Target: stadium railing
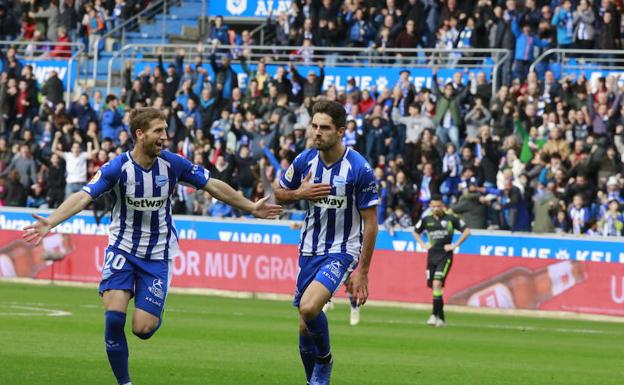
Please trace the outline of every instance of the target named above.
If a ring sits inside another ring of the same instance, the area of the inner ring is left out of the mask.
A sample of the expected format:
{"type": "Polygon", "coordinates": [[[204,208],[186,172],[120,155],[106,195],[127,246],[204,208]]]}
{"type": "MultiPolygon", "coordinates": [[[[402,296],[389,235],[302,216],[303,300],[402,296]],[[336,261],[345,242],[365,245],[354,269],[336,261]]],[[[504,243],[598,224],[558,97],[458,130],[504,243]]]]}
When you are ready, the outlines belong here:
{"type": "MultiPolygon", "coordinates": [[[[97,72],[99,57],[99,48],[101,41],[106,41],[106,39],[119,36],[119,42],[122,46],[125,45],[126,39],[126,34],[128,30],[135,27],[139,22],[140,18],[150,17],[152,14],[154,15],[162,11],[165,15],[167,13],[167,9],[172,0],[159,0],[152,3],[146,8],[132,17],[126,20],[121,24],[102,35],[97,37],[92,47],[93,67],[92,79],[94,87],[97,81],[97,72]]],[[[163,43],[167,30],[167,18],[164,18],[164,26],[161,36],[163,43]]]]}
{"type": "MultiPolygon", "coordinates": [[[[443,49],[386,49],[383,55],[378,55],[374,49],[345,47],[308,47],[311,51],[307,58],[308,65],[314,65],[320,61],[325,62],[325,67],[364,67],[384,69],[425,68],[437,67],[461,70],[491,68],[493,92],[496,94],[498,70],[504,62],[511,59],[511,51],[504,49],[458,49],[450,51],[443,49]]],[[[177,50],[181,48],[186,50],[186,58],[192,61],[199,56],[205,57],[211,50],[210,46],[205,47],[204,52],[199,52],[196,44],[127,44],[113,54],[108,63],[107,84],[107,94],[112,90],[113,70],[113,62],[122,56],[125,63],[137,61],[139,54],[141,62],[156,62],[158,56],[162,55],[164,61],[173,61],[177,50]]],[[[302,57],[301,46],[243,46],[219,45],[216,52],[221,55],[226,54],[231,56],[236,60],[245,55],[249,64],[257,64],[262,58],[267,64],[282,65],[287,65],[302,57]]],[[[306,65],[301,61],[297,61],[297,65],[306,65]]]]}
{"type": "Polygon", "coordinates": [[[250,35],[253,39],[258,33],[260,34],[259,39],[259,45],[264,45],[266,32],[265,32],[269,25],[269,23],[265,21],[265,22],[259,25],[255,28],[249,32],[250,35]]]}
{"type": "Polygon", "coordinates": [[[563,49],[555,48],[547,50],[537,57],[529,68],[529,72],[533,72],[546,65],[551,68],[553,63],[557,65],[559,73],[565,73],[571,71],[624,71],[624,50],[602,50],[580,49],[563,49]]]}
{"type": "MultiPolygon", "coordinates": [[[[0,41],[0,46],[6,49],[10,47],[15,48],[19,59],[28,64],[33,64],[36,66],[38,62],[51,61],[67,61],[67,68],[66,75],[60,79],[64,82],[66,91],[65,96],[66,105],[69,105],[71,100],[71,91],[74,85],[71,83],[77,80],[72,78],[73,67],[75,63],[80,67],[80,61],[75,61],[85,50],[85,45],[81,42],[59,42],[43,41],[39,42],[29,41],[23,41],[0,41]],[[65,57],[54,57],[50,55],[53,48],[58,46],[63,47],[68,47],[71,53],[69,59],[65,57]]],[[[37,79],[42,83],[46,80],[44,79],[37,79]]],[[[77,68],[76,75],[80,72],[77,68]]]]}

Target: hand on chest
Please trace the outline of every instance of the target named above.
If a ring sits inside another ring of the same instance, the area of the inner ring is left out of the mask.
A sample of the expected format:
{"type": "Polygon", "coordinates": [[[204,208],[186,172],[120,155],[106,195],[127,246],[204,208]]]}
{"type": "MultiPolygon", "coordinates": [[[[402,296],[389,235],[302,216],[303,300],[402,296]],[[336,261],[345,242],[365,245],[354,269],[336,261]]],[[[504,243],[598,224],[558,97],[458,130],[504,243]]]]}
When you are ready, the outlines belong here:
{"type": "MultiPolygon", "coordinates": [[[[331,185],[331,190],[330,195],[339,196],[343,197],[348,195],[352,195],[354,190],[354,181],[351,173],[345,173],[346,175],[337,174],[331,170],[324,170],[323,174],[318,173],[312,178],[311,182],[316,184],[325,183],[331,185]]],[[[309,170],[307,170],[303,175],[305,176],[309,170]]]]}

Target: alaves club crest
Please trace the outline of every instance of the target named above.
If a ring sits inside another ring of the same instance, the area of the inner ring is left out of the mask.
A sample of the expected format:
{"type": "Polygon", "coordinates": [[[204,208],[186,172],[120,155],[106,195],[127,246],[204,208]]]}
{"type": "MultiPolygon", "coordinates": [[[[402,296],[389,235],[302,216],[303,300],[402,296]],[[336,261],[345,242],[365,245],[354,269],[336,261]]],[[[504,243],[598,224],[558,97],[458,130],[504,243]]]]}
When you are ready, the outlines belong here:
{"type": "Polygon", "coordinates": [[[247,6],[247,0],[227,0],[226,3],[226,7],[227,11],[231,13],[233,15],[240,15],[246,10],[247,6]]]}

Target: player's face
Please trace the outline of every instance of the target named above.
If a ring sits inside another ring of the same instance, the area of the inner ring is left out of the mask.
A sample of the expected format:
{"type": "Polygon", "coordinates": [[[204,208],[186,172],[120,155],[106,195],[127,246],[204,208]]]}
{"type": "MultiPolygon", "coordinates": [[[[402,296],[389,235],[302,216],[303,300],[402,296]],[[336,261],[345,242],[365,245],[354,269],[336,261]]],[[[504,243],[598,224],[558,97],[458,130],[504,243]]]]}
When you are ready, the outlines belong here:
{"type": "Polygon", "coordinates": [[[167,125],[165,121],[158,119],[151,122],[148,130],[138,135],[138,142],[141,143],[146,154],[151,157],[157,157],[162,149],[164,148],[165,141],[167,140],[167,133],[166,131],[167,125]]]}
{"type": "Polygon", "coordinates": [[[430,202],[430,207],[432,211],[435,216],[440,217],[444,214],[444,205],[442,201],[438,201],[434,200],[430,202]]]}
{"type": "Polygon", "coordinates": [[[316,113],[312,120],[312,128],[316,146],[319,151],[325,151],[329,150],[341,142],[342,136],[344,133],[345,127],[337,128],[328,114],[322,113],[316,113]]]}

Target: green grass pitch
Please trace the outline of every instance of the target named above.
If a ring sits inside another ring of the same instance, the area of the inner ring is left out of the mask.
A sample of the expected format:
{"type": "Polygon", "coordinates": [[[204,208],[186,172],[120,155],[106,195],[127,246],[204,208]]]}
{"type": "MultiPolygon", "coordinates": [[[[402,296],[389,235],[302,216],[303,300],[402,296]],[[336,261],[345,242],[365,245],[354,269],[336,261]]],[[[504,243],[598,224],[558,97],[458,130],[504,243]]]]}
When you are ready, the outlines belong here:
{"type": "MultiPolygon", "coordinates": [[[[361,324],[355,328],[348,325],[348,306],[339,304],[328,313],[335,361],[332,385],[384,384],[549,385],[624,384],[624,324],[613,323],[456,313],[448,312],[449,327],[437,329],[425,326],[426,312],[408,309],[369,307],[363,308],[361,324]]],[[[172,294],[168,298],[163,327],[150,341],[142,341],[129,333],[130,368],[133,385],[211,384],[254,385],[306,384],[298,353],[298,316],[288,302],[172,294]]],[[[103,340],[103,308],[95,289],[0,283],[0,385],[114,385],[115,381],[107,362],[103,340]],[[72,313],[64,316],[49,316],[49,311],[72,313]]]]}

